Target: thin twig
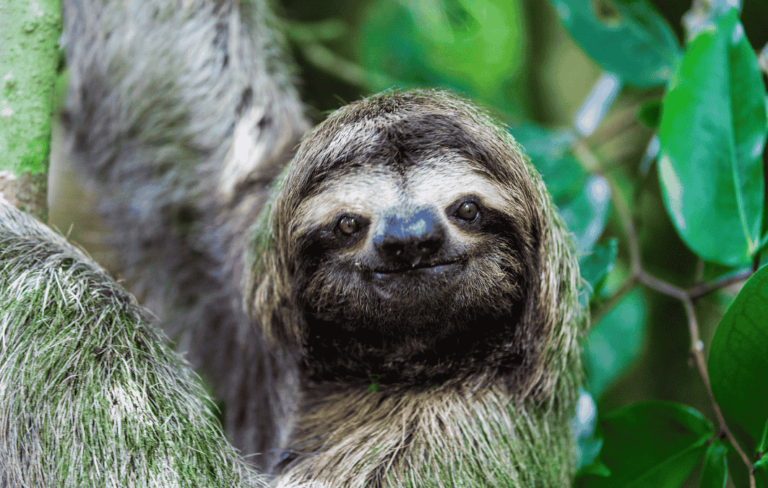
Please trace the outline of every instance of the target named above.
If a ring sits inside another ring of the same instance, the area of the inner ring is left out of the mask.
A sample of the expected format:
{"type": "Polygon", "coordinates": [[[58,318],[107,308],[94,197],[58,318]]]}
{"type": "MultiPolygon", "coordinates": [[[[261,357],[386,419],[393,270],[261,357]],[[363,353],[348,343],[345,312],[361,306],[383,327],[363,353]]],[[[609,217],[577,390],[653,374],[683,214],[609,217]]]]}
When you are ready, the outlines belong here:
{"type": "Polygon", "coordinates": [[[640,276],[640,282],[649,287],[659,292],[683,301],[689,300],[687,291],[681,288],[654,277],[646,273],[641,271],[640,276]]]}
{"type": "MultiPolygon", "coordinates": [[[[688,321],[688,326],[691,343],[691,353],[718,421],[720,432],[727,437],[750,471],[750,488],[755,488],[755,482],[752,470],[752,463],[735,438],[728,427],[712,391],[704,354],[704,345],[700,338],[700,334],[690,290],[686,290],[654,277],[642,271],[639,277],[641,283],[665,295],[681,300],[685,308],[688,321]]],[[[724,279],[719,282],[734,282],[739,280],[724,279]]],[[[708,290],[711,283],[706,286],[702,285],[700,290],[708,290]]],[[[742,275],[741,279],[745,279],[742,275]]]]}
{"type": "Polygon", "coordinates": [[[710,282],[697,285],[691,288],[687,292],[688,296],[691,300],[695,300],[715,290],[721,289],[736,283],[744,281],[754,274],[754,270],[746,270],[733,275],[710,282]]]}
{"type": "Polygon", "coordinates": [[[698,323],[696,319],[693,301],[686,297],[683,301],[689,325],[689,331],[691,339],[691,352],[714,411],[717,418],[721,434],[726,436],[749,470],[750,488],[755,488],[756,486],[753,470],[753,466],[750,459],[735,438],[726,423],[725,419],[715,398],[710,383],[703,349],[704,347],[703,343],[700,339],[698,323]]]}

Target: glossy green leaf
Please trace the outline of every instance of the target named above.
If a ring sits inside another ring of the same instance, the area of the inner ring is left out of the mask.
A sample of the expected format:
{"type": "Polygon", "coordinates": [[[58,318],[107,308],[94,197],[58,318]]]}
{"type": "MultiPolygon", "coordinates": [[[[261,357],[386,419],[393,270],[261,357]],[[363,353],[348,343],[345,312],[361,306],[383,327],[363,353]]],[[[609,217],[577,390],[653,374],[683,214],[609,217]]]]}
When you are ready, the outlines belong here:
{"type": "Polygon", "coordinates": [[[587,173],[571,155],[570,149],[575,137],[574,132],[550,130],[530,124],[510,130],[521,145],[541,174],[564,221],[573,234],[580,249],[584,251],[591,249],[600,237],[607,222],[610,200],[610,189],[604,177],[587,173]]]}
{"type": "Polygon", "coordinates": [[[591,298],[599,294],[606,277],[614,269],[618,251],[618,240],[614,238],[602,245],[597,245],[589,252],[579,257],[579,264],[581,276],[589,286],[580,297],[583,307],[587,306],[591,298]]]}
{"type": "MultiPolygon", "coordinates": [[[[361,27],[360,36],[360,61],[370,72],[380,72],[414,86],[446,86],[503,109],[508,99],[505,82],[516,76],[525,58],[526,31],[519,0],[404,0],[397,2],[379,0],[371,5],[361,27]]],[[[370,88],[378,91],[391,86],[374,84],[376,80],[371,80],[370,88]]]]}
{"type": "Polygon", "coordinates": [[[755,56],[734,11],[718,20],[717,27],[704,30],[690,43],[666,95],[659,133],[661,144],[659,171],[666,208],[681,237],[691,249],[705,259],[731,266],[748,263],[759,244],[763,202],[763,168],[761,160],[767,130],[765,92],[755,56]]]}
{"type": "Polygon", "coordinates": [[[701,488],[724,488],[727,482],[727,466],[726,457],[728,449],[720,440],[715,439],[707,450],[704,461],[701,478],[701,488]]]}
{"type": "Polygon", "coordinates": [[[601,457],[612,473],[606,478],[587,476],[581,486],[592,488],[678,488],[699,461],[707,448],[707,441],[713,434],[713,425],[698,412],[684,405],[664,402],[645,402],[631,405],[606,415],[600,423],[604,438],[604,442],[601,457]]]}
{"type": "Polygon", "coordinates": [[[679,47],[671,28],[646,0],[616,0],[610,3],[602,1],[601,6],[610,7],[613,11],[598,12],[596,8],[597,3],[590,0],[551,0],[563,24],[580,47],[604,69],[617,75],[623,80],[636,87],[645,88],[663,85],[670,77],[679,56],[679,47]]]}
{"type": "Polygon", "coordinates": [[[768,324],[768,267],[763,267],[747,281],[728,309],[717,328],[711,344],[708,368],[712,390],[726,420],[737,439],[747,451],[753,451],[763,435],[768,417],[768,324]]]}
{"type": "Polygon", "coordinates": [[[646,305],[641,291],[637,289],[627,295],[590,330],[583,351],[583,360],[587,378],[587,388],[596,399],[639,357],[644,342],[646,315],[646,305]]]}

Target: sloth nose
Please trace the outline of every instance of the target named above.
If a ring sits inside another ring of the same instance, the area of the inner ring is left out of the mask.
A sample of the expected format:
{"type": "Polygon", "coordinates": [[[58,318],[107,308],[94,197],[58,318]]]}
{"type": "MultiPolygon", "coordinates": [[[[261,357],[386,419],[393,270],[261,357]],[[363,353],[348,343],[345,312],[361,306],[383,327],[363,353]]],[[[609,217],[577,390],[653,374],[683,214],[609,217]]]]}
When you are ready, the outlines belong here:
{"type": "Polygon", "coordinates": [[[405,215],[393,212],[385,216],[383,220],[384,225],[380,226],[378,231],[372,236],[374,248],[387,265],[405,265],[414,267],[420,264],[428,263],[433,256],[439,252],[443,245],[445,237],[445,231],[437,216],[430,209],[423,209],[405,215]]]}

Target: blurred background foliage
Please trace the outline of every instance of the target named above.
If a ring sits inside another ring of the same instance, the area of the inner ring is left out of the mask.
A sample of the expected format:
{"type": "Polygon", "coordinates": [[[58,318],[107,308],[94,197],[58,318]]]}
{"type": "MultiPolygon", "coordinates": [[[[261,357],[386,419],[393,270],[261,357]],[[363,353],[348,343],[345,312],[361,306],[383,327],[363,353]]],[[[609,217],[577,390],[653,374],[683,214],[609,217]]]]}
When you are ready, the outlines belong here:
{"type": "MultiPolygon", "coordinates": [[[[692,358],[687,316],[682,301],[626,279],[634,273],[625,218],[631,218],[643,271],[686,290],[735,270],[743,263],[701,259],[694,251],[696,240],[684,242],[669,215],[656,161],[659,147],[655,134],[678,130],[661,121],[661,100],[686,46],[686,36],[699,29],[691,0],[551,0],[281,0],[276,7],[285,20],[290,47],[297,64],[296,77],[309,114],[316,123],[342,104],[391,87],[446,87],[480,103],[508,126],[542,173],[555,201],[578,242],[584,276],[594,290],[583,297],[593,312],[593,326],[584,351],[588,386],[601,415],[643,400],[683,402],[713,421],[716,417],[692,358]],[[621,73],[621,80],[608,72],[621,73]]],[[[98,259],[108,259],[94,244],[98,229],[87,201],[88,188],[81,188],[75,174],[54,157],[51,172],[50,221],[92,250],[98,259]]],[[[714,331],[744,281],[697,298],[694,306],[707,356],[714,331]]],[[[768,43],[768,1],[743,0],[740,18],[752,49],[758,52],[768,43]]],[[[693,2],[700,8],[727,9],[729,2],[693,2]]],[[[685,486],[699,486],[700,467],[687,477],[685,486]]]]}

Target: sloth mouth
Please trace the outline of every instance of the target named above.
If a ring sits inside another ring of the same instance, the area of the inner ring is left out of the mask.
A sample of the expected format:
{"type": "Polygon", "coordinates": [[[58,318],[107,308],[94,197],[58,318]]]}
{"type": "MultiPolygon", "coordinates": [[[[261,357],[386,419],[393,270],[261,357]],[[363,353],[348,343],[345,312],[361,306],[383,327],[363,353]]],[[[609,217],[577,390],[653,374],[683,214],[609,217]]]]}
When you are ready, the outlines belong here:
{"type": "Polygon", "coordinates": [[[440,273],[447,270],[457,264],[458,264],[459,259],[432,263],[421,263],[411,266],[403,266],[398,268],[386,269],[373,269],[374,274],[378,277],[382,277],[397,274],[408,274],[421,272],[440,273]]]}

